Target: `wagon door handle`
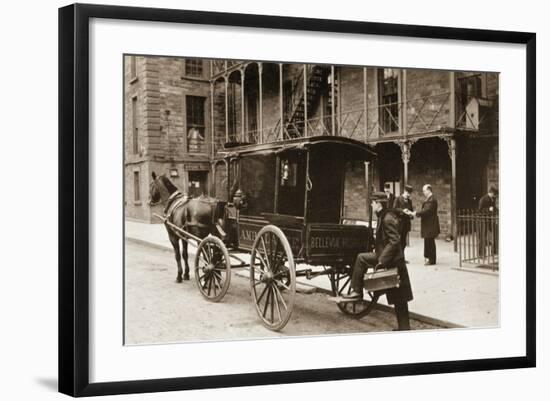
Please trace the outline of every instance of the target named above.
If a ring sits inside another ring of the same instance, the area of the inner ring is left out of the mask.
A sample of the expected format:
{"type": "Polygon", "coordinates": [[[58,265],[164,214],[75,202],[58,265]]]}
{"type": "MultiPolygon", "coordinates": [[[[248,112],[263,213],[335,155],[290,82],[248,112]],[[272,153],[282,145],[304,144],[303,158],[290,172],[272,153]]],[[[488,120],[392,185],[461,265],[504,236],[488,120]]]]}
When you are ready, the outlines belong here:
{"type": "Polygon", "coordinates": [[[309,175],[307,176],[306,189],[307,191],[311,191],[313,186],[311,179],[310,179],[309,175]]]}

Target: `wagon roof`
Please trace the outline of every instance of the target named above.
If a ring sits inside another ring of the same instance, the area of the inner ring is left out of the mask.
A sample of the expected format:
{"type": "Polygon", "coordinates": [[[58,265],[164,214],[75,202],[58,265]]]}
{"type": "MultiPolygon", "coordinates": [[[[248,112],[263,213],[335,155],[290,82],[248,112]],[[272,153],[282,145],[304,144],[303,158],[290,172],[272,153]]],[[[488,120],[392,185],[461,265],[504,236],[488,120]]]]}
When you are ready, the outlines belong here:
{"type": "Polygon", "coordinates": [[[269,143],[259,144],[236,144],[235,146],[227,145],[221,153],[231,157],[246,154],[260,154],[277,153],[288,150],[297,149],[313,149],[319,145],[333,145],[338,146],[339,150],[343,152],[342,156],[347,156],[351,154],[359,155],[367,160],[371,160],[377,155],[368,144],[349,138],[336,136],[313,136],[311,137],[299,138],[269,143]]]}

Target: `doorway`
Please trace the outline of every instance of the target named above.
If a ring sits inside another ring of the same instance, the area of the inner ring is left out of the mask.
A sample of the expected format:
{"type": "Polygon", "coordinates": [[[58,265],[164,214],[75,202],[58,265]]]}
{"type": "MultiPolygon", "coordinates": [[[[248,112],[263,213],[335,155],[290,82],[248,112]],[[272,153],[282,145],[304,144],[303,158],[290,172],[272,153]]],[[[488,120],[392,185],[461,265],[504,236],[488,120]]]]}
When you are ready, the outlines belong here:
{"type": "Polygon", "coordinates": [[[188,193],[190,197],[196,197],[207,194],[207,185],[208,171],[190,171],[188,174],[188,193]]]}

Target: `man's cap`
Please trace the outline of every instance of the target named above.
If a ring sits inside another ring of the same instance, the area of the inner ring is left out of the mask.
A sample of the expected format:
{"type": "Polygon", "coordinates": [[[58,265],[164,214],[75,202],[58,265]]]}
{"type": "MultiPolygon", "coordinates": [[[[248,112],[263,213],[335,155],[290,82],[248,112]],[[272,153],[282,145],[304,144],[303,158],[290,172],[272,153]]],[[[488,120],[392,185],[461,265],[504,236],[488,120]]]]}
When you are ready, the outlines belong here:
{"type": "Polygon", "coordinates": [[[487,192],[491,192],[495,194],[496,195],[498,195],[498,188],[497,190],[496,186],[492,185],[489,187],[489,191],[487,192]]]}
{"type": "Polygon", "coordinates": [[[388,197],[386,193],[377,191],[372,193],[370,198],[371,198],[372,201],[383,202],[388,202],[388,197]]]}
{"type": "Polygon", "coordinates": [[[384,186],[385,189],[390,189],[391,188],[391,184],[389,183],[385,183],[384,186]]]}
{"type": "Polygon", "coordinates": [[[413,191],[413,187],[410,185],[405,185],[405,191],[408,191],[406,192],[412,193],[413,191]]]}

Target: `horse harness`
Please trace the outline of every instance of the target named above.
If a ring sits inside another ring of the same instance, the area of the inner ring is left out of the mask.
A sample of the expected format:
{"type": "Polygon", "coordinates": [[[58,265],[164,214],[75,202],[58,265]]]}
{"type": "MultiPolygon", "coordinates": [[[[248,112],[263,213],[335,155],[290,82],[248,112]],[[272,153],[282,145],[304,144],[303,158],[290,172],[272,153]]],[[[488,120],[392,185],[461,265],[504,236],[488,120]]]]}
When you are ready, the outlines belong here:
{"type": "MultiPolygon", "coordinates": [[[[185,206],[191,199],[195,199],[201,203],[205,203],[211,206],[211,225],[206,225],[199,223],[189,224],[189,216],[186,216],[186,221],[185,228],[188,228],[192,226],[196,226],[205,228],[214,226],[218,226],[218,219],[224,217],[224,212],[225,202],[222,202],[216,199],[205,196],[201,196],[197,198],[193,198],[176,190],[168,199],[164,211],[164,217],[168,220],[173,220],[174,213],[181,207],[185,206]]],[[[218,227],[219,232],[221,227],[218,227]]],[[[222,233],[225,234],[221,229],[222,233]]]]}
{"type": "Polygon", "coordinates": [[[176,191],[168,198],[167,203],[164,209],[164,217],[169,220],[171,220],[175,211],[180,207],[184,206],[191,198],[184,194],[179,191],[176,191]]]}

